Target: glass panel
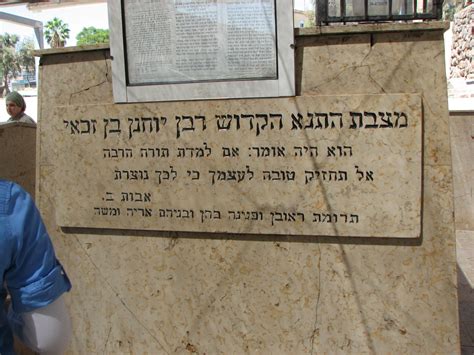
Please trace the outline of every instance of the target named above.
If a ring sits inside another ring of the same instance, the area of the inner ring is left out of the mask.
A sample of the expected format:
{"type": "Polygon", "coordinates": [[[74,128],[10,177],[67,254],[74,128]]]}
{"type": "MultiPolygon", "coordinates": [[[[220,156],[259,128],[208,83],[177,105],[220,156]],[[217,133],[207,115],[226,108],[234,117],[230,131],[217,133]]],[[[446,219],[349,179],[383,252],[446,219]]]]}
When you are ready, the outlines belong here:
{"type": "Polygon", "coordinates": [[[389,5],[388,0],[369,0],[369,4],[368,13],[369,16],[388,16],[389,12],[389,8],[388,7],[389,5]]]}
{"type": "Polygon", "coordinates": [[[433,0],[427,0],[426,3],[425,13],[433,13],[433,0]]]}
{"type": "Polygon", "coordinates": [[[346,16],[365,16],[365,1],[363,0],[347,0],[346,12],[346,16]]]}
{"type": "Polygon", "coordinates": [[[423,12],[423,6],[426,0],[418,0],[417,3],[416,13],[418,14],[422,14],[423,12]]]}
{"type": "Polygon", "coordinates": [[[200,0],[178,1],[125,0],[124,5],[128,76],[130,85],[169,83],[180,83],[202,81],[253,79],[275,79],[277,75],[275,0],[200,0]]]}
{"type": "Polygon", "coordinates": [[[413,0],[393,0],[392,5],[392,15],[413,15],[413,10],[414,4],[413,0]]]}
{"type": "Polygon", "coordinates": [[[341,15],[341,10],[340,1],[338,0],[327,0],[328,2],[328,16],[331,17],[340,17],[341,15]]]}

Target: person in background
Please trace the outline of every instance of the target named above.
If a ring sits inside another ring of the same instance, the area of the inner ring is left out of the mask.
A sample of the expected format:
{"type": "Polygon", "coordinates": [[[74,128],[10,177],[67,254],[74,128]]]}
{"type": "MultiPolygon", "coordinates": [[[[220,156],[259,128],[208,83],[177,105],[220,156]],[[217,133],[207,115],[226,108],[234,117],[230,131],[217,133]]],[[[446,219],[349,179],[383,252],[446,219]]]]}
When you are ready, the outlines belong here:
{"type": "Polygon", "coordinates": [[[15,91],[13,91],[6,96],[5,101],[7,113],[11,116],[7,122],[25,122],[29,123],[36,124],[34,120],[29,116],[25,112],[26,108],[26,104],[24,99],[22,95],[15,91]]]}
{"type": "Polygon", "coordinates": [[[64,299],[64,294],[71,289],[71,284],[63,268],[56,257],[54,249],[39,212],[35,204],[27,192],[15,183],[0,179],[0,355],[10,355],[15,353],[13,347],[13,334],[17,336],[27,347],[39,354],[62,354],[66,349],[72,335],[72,328],[71,323],[64,299]]]}

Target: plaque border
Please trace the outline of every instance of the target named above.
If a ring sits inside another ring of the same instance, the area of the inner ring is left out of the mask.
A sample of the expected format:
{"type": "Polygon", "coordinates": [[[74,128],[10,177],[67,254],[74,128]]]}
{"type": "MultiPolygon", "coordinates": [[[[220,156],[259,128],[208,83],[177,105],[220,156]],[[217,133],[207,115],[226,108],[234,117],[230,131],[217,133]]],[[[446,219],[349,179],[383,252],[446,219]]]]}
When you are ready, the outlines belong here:
{"type": "Polygon", "coordinates": [[[246,80],[226,80],[186,83],[135,85],[128,85],[126,78],[126,54],[124,46],[125,41],[123,32],[124,14],[122,1],[112,1],[108,0],[108,8],[110,35],[110,49],[112,61],[113,89],[114,103],[126,103],[164,101],[196,100],[215,99],[247,98],[278,97],[295,96],[294,30],[293,25],[293,5],[292,0],[281,0],[275,1],[276,15],[277,49],[277,66],[278,78],[274,79],[246,80]]]}

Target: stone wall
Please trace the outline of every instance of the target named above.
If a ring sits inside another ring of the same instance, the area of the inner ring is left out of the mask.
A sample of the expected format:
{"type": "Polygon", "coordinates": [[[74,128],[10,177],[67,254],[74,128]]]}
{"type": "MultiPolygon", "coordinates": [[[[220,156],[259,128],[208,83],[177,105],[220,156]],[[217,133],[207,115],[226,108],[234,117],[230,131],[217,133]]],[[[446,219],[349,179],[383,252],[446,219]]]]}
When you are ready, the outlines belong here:
{"type": "Polygon", "coordinates": [[[474,155],[474,112],[450,112],[450,129],[453,163],[454,200],[455,202],[455,218],[457,230],[474,230],[474,163],[472,158],[474,155]]]}
{"type": "MultiPolygon", "coordinates": [[[[316,104],[323,95],[379,95],[405,93],[421,95],[423,108],[423,147],[421,211],[421,237],[408,239],[386,238],[268,235],[220,233],[167,232],[115,229],[62,228],[57,222],[57,184],[64,175],[57,159],[62,142],[51,140],[53,130],[65,119],[56,113],[80,106],[85,110],[96,110],[98,105],[112,105],[118,113],[125,105],[113,105],[109,50],[101,48],[50,50],[42,53],[40,69],[39,194],[38,202],[60,258],[73,282],[73,290],[67,298],[75,327],[70,353],[244,354],[379,353],[459,353],[452,182],[443,40],[444,24],[435,22],[431,24],[336,26],[340,28],[302,30],[296,37],[297,94],[312,98],[316,104]]],[[[195,103],[225,109],[227,100],[195,103]]],[[[76,179],[88,179],[88,172],[77,171],[76,179]]],[[[360,203],[371,204],[362,194],[360,203]]],[[[167,108],[180,102],[159,104],[167,108]]],[[[393,194],[402,187],[393,185],[393,194]]],[[[228,100],[239,106],[241,100],[228,100]]],[[[145,111],[153,104],[142,104],[145,111]]]]}
{"type": "Polygon", "coordinates": [[[35,194],[36,162],[36,125],[25,123],[17,123],[13,122],[9,123],[0,124],[0,178],[15,181],[28,191],[34,198],[35,194]]]}
{"type": "Polygon", "coordinates": [[[474,80],[474,3],[466,7],[454,15],[453,39],[451,54],[451,59],[450,78],[463,78],[471,80],[474,80]]]}

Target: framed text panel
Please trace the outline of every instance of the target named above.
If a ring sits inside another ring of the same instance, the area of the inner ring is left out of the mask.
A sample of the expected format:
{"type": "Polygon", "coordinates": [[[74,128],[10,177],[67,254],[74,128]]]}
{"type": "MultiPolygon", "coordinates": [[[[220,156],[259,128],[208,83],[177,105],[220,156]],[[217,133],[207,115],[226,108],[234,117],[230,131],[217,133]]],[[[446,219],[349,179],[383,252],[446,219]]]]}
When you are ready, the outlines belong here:
{"type": "Polygon", "coordinates": [[[294,73],[293,6],[291,0],[219,0],[169,1],[124,0],[109,2],[110,41],[112,57],[114,100],[120,102],[173,101],[184,100],[291,96],[295,95],[294,73]]]}

